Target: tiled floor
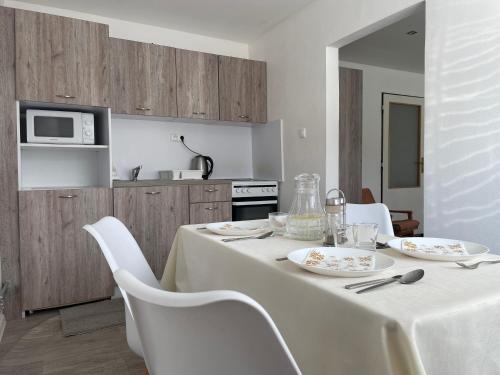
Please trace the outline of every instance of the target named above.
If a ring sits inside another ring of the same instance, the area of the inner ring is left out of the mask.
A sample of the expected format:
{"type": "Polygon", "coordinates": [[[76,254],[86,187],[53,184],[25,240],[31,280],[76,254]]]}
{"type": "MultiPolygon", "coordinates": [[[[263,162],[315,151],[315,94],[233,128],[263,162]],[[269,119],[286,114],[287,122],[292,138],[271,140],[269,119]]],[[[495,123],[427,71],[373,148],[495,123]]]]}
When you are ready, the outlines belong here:
{"type": "Polygon", "coordinates": [[[127,345],[124,326],[113,327],[82,335],[67,337],[62,336],[59,317],[57,311],[37,313],[23,320],[8,322],[0,347],[0,375],[62,375],[71,374],[142,375],[144,371],[144,364],[143,360],[130,351],[127,345]]]}

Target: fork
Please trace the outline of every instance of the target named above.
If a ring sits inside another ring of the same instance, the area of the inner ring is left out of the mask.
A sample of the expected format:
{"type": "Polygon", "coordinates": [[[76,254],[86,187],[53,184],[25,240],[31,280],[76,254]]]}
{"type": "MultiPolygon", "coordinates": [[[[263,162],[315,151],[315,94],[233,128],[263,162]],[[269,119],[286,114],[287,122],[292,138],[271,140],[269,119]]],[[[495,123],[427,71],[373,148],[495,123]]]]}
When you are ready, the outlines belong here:
{"type": "Polygon", "coordinates": [[[230,242],[243,240],[254,239],[264,239],[270,237],[275,232],[271,231],[268,231],[270,232],[267,232],[258,236],[243,237],[233,238],[227,238],[221,240],[224,242],[230,242]]]}
{"type": "Polygon", "coordinates": [[[493,264],[500,263],[500,260],[497,260],[493,261],[482,261],[468,265],[464,263],[458,262],[456,262],[456,264],[464,268],[469,269],[477,269],[479,265],[483,263],[488,264],[493,264]]]}

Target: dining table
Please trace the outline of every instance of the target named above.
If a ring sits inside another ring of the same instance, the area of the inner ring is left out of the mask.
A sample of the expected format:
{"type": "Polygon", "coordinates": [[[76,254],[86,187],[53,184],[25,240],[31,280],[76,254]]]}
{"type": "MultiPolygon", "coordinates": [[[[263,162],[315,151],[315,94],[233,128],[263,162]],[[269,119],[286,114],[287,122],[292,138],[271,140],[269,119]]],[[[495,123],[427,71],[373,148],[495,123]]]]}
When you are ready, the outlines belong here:
{"type": "MultiPolygon", "coordinates": [[[[215,290],[232,290],[242,292],[257,301],[271,316],[304,375],[326,375],[330,374],[351,375],[391,375],[408,374],[451,375],[500,374],[500,265],[485,265],[473,270],[465,269],[452,262],[433,261],[414,258],[390,248],[375,250],[394,259],[394,266],[374,276],[361,278],[329,277],[306,271],[290,261],[277,261],[293,250],[321,246],[322,241],[300,241],[281,236],[230,242],[222,242],[226,237],[210,232],[201,225],[187,225],[179,228],[172,246],[161,282],[163,289],[179,292],[195,292],[215,290]],[[410,286],[396,283],[361,294],[345,288],[346,284],[405,273],[415,269],[424,269],[425,277],[410,286]]],[[[479,260],[500,259],[496,254],[481,255],[479,260]]],[[[379,234],[378,241],[385,242],[394,237],[379,234]]]]}

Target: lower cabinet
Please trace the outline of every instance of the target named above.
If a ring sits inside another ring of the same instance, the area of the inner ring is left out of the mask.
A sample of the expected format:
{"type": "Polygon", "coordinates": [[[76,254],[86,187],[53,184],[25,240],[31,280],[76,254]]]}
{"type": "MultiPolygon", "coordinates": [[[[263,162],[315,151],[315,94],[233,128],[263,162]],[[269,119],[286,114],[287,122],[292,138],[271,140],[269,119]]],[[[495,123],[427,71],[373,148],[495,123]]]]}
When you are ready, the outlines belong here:
{"type": "Polygon", "coordinates": [[[231,221],[232,215],[232,207],[231,202],[214,202],[210,203],[196,203],[190,204],[190,224],[197,224],[228,221],[231,221]]]}
{"type": "Polygon", "coordinates": [[[32,310],[66,305],[99,299],[113,295],[114,285],[112,275],[96,241],[82,228],[85,224],[93,223],[105,216],[112,215],[112,190],[107,188],[87,188],[83,189],[19,191],[20,252],[22,287],[22,302],[23,310],[32,310]]]}
{"type": "Polygon", "coordinates": [[[164,270],[170,249],[178,227],[189,223],[189,193],[188,186],[160,186],[156,187],[146,187],[114,188],[114,215],[126,225],[138,243],[157,278],[161,278],[164,270]]]}

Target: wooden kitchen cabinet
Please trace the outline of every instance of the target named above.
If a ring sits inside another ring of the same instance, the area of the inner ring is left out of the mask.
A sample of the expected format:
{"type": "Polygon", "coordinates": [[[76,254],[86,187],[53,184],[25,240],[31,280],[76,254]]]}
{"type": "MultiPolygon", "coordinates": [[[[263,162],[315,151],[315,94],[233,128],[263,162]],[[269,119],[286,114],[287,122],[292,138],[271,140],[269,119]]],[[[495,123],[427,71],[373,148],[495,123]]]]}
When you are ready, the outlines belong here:
{"type": "Polygon", "coordinates": [[[105,216],[112,215],[112,190],[107,188],[86,188],[84,189],[56,190],[35,190],[19,192],[20,251],[22,286],[22,302],[23,310],[31,310],[73,304],[113,296],[114,283],[107,263],[97,243],[82,227],[95,222],[105,216]]]}
{"type": "Polygon", "coordinates": [[[114,215],[126,225],[138,243],[157,278],[161,278],[164,270],[170,249],[178,227],[189,223],[189,203],[188,186],[159,186],[150,187],[114,188],[114,215]]]}
{"type": "Polygon", "coordinates": [[[219,120],[219,104],[218,81],[218,59],[217,55],[193,51],[177,49],[176,54],[177,88],[177,95],[178,117],[187,118],[194,118],[214,120],[219,120]]]}
{"type": "Polygon", "coordinates": [[[194,184],[189,186],[190,216],[190,224],[213,223],[211,222],[231,221],[232,217],[231,188],[231,184],[227,183],[223,183],[219,184],[194,184]]]}
{"type": "Polygon", "coordinates": [[[266,66],[265,62],[256,61],[224,56],[219,56],[219,86],[220,120],[224,121],[262,123],[267,122],[267,87],[266,66]]]}
{"type": "Polygon", "coordinates": [[[108,29],[107,25],[64,17],[35,12],[15,9],[16,66],[16,99],[35,101],[108,107],[110,102],[108,29]]]}
{"type": "Polygon", "coordinates": [[[190,224],[200,224],[217,222],[232,221],[232,206],[231,202],[213,202],[211,203],[194,203],[190,204],[190,224]]]}
{"type": "Polygon", "coordinates": [[[113,38],[110,38],[111,83],[112,101],[112,113],[173,117],[177,117],[176,75],[175,52],[174,48],[113,38]]]}
{"type": "Polygon", "coordinates": [[[231,184],[206,184],[194,185],[194,184],[189,186],[189,197],[190,203],[209,202],[227,201],[231,201],[231,184]]]}

